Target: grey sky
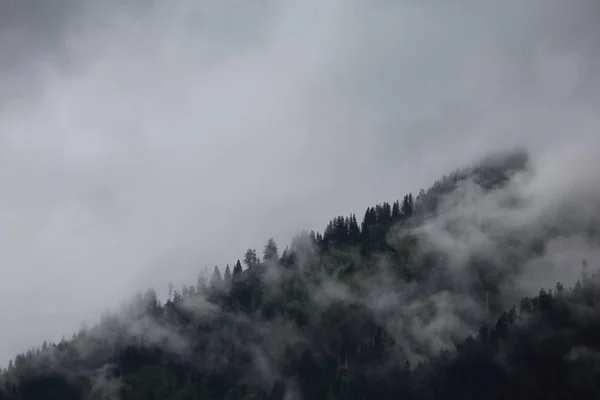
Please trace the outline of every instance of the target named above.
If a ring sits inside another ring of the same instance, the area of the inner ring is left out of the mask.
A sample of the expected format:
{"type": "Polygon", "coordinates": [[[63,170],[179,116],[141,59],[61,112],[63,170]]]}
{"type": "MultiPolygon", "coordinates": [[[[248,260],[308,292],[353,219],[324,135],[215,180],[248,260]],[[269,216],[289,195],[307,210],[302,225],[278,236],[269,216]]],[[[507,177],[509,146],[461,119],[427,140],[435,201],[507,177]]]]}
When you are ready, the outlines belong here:
{"type": "Polygon", "coordinates": [[[525,144],[532,149],[545,173],[538,184],[546,190],[568,190],[575,176],[586,187],[593,185],[599,140],[600,66],[600,4],[595,0],[468,1],[447,2],[330,0],[300,1],[148,1],[0,0],[0,316],[2,323],[0,362],[43,340],[68,335],[84,319],[94,320],[104,307],[115,304],[136,289],[193,279],[205,265],[232,263],[249,247],[260,248],[271,235],[283,246],[301,228],[322,229],[330,217],[351,212],[362,213],[366,207],[380,201],[390,201],[428,185],[439,176],[491,150],[525,144]]]}

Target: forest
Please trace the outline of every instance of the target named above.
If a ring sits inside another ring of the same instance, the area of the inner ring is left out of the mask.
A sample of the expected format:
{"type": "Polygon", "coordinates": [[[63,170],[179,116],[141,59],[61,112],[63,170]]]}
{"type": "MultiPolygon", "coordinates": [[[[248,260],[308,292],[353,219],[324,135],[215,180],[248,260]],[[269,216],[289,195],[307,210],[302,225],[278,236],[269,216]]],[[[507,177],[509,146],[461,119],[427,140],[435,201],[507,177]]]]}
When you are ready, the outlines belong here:
{"type": "Polygon", "coordinates": [[[530,216],[528,198],[520,187],[532,173],[526,151],[491,156],[443,177],[428,189],[369,207],[359,219],[355,214],[332,218],[322,232],[300,231],[287,246],[280,248],[274,239],[268,239],[263,249],[250,249],[231,265],[217,266],[207,273],[199,268],[198,281],[180,285],[167,282],[169,297],[161,300],[154,289],[133,295],[125,308],[103,316],[99,323],[55,344],[45,342],[11,360],[0,375],[0,400],[90,399],[189,400],[194,399],[243,400],[484,399],[590,399],[600,397],[600,275],[595,272],[593,261],[580,258],[563,268],[577,271],[579,279],[530,289],[522,284],[534,261],[541,272],[553,241],[572,236],[598,246],[596,222],[543,217],[543,224],[530,216]]]}

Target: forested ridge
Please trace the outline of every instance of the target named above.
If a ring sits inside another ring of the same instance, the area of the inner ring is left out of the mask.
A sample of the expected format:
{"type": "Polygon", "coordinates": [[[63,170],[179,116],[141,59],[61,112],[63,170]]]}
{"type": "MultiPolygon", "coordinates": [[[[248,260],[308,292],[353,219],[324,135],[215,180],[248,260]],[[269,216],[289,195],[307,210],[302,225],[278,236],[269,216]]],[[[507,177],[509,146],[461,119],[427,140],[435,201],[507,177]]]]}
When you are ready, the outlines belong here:
{"type": "Polygon", "coordinates": [[[591,262],[581,259],[566,267],[580,272],[580,279],[567,285],[562,281],[528,294],[518,285],[533,260],[544,260],[551,239],[576,235],[597,244],[595,220],[568,224],[562,215],[557,225],[545,218],[543,229],[517,229],[506,221],[526,209],[528,199],[514,188],[530,174],[527,154],[521,151],[489,158],[440,179],[431,188],[368,208],[362,216],[351,215],[334,217],[322,232],[302,231],[283,249],[271,238],[261,250],[249,249],[238,261],[200,273],[197,282],[180,287],[169,283],[169,297],[161,302],[154,290],[135,295],[124,309],[105,315],[98,325],[78,331],[70,340],[44,344],[14,358],[1,374],[0,399],[150,399],[163,400],[204,399],[245,400],[256,399],[537,399],[596,398],[600,397],[600,280],[591,262]],[[467,249],[458,245],[467,241],[475,245],[467,249]]]}

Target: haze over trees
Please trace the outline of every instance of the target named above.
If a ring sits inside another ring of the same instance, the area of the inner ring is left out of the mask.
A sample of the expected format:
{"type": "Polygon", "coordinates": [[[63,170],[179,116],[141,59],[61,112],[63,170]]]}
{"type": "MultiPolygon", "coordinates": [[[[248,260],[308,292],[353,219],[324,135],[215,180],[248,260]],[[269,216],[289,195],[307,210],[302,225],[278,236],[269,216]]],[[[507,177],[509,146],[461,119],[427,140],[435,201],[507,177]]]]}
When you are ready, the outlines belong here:
{"type": "Polygon", "coordinates": [[[178,286],[170,282],[168,299],[159,299],[154,290],[134,295],[126,308],[104,316],[101,322],[57,343],[45,343],[13,359],[1,374],[0,400],[51,399],[328,399],[538,399],[596,398],[600,395],[599,380],[600,314],[600,278],[586,259],[570,259],[561,271],[580,279],[534,288],[522,282],[544,282],[556,262],[556,246],[566,239],[598,247],[597,220],[556,213],[537,213],[525,187],[532,173],[528,154],[522,151],[498,155],[439,179],[432,187],[417,194],[401,194],[397,200],[368,207],[360,219],[354,214],[332,218],[322,232],[302,231],[282,250],[272,237],[262,249],[248,249],[241,259],[199,274],[197,281],[178,286]]]}

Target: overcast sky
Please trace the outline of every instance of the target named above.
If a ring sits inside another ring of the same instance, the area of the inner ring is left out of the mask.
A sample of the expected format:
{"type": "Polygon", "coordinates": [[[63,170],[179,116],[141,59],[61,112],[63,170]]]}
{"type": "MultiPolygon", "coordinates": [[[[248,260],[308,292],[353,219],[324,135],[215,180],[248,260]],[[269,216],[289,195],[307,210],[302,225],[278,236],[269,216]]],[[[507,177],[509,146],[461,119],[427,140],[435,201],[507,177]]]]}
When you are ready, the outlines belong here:
{"type": "Polygon", "coordinates": [[[93,322],[105,306],[112,306],[136,290],[151,286],[164,290],[169,280],[192,283],[205,265],[234,263],[248,247],[260,248],[273,235],[283,248],[297,229],[322,229],[331,217],[352,212],[360,214],[373,203],[392,200],[431,184],[437,177],[490,151],[525,144],[551,168],[550,176],[566,183],[582,172],[595,175],[600,123],[600,4],[597,0],[409,1],[311,0],[127,0],[0,0],[0,363],[44,339],[55,340],[71,334],[85,318],[93,322]]]}

